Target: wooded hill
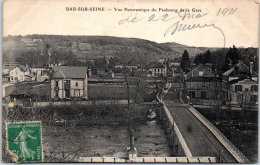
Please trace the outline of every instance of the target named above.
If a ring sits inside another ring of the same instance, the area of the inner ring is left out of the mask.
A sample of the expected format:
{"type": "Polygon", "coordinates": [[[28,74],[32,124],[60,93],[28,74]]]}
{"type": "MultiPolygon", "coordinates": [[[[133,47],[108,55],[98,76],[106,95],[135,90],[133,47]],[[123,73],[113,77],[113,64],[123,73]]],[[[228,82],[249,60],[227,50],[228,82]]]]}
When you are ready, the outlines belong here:
{"type": "Polygon", "coordinates": [[[48,59],[48,49],[55,62],[69,63],[73,64],[77,62],[84,63],[89,60],[95,59],[115,57],[122,57],[122,56],[132,63],[136,63],[141,58],[147,60],[147,62],[166,58],[174,59],[175,58],[179,58],[184,51],[186,49],[191,57],[192,57],[199,53],[202,53],[208,50],[213,51],[218,48],[191,47],[172,42],[173,43],[158,43],[146,40],[134,38],[126,38],[102,36],[71,36],[49,35],[28,35],[26,36],[9,36],[3,38],[3,62],[8,61],[14,61],[26,63],[30,66],[41,66],[47,63],[48,59]]]}

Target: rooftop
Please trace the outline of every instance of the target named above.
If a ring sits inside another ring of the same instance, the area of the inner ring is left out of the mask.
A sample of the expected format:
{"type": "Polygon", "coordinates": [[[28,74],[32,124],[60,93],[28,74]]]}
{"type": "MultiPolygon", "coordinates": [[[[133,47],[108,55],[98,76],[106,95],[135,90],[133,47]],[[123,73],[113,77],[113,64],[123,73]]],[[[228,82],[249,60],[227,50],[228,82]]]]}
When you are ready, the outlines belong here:
{"type": "Polygon", "coordinates": [[[152,62],[148,64],[147,67],[150,68],[165,68],[165,67],[162,63],[158,62],[152,62]]]}
{"type": "Polygon", "coordinates": [[[64,79],[68,78],[77,79],[84,79],[86,76],[88,68],[86,67],[79,67],[63,66],[56,66],[52,68],[53,72],[52,73],[52,78],[60,78],[64,79]]]}
{"type": "MultiPolygon", "coordinates": [[[[250,71],[249,67],[242,62],[240,62],[234,66],[222,74],[224,76],[233,76],[246,75],[250,75],[250,71]]],[[[252,75],[254,77],[258,77],[258,74],[255,72],[253,72],[252,75]]]]}

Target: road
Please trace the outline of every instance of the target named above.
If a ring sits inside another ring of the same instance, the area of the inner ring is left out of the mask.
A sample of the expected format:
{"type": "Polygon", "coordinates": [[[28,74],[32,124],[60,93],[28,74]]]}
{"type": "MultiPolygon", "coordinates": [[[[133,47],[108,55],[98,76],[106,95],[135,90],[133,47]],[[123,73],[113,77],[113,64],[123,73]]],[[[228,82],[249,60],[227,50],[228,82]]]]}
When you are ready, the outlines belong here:
{"type": "Polygon", "coordinates": [[[191,153],[193,157],[200,156],[206,156],[219,157],[219,153],[221,153],[221,160],[219,161],[227,163],[236,162],[234,158],[228,151],[217,139],[210,131],[207,127],[202,124],[189,110],[187,107],[187,104],[182,104],[179,99],[177,93],[177,92],[172,91],[168,90],[170,91],[164,96],[163,97],[164,102],[167,107],[172,115],[184,138],[191,153]]]}

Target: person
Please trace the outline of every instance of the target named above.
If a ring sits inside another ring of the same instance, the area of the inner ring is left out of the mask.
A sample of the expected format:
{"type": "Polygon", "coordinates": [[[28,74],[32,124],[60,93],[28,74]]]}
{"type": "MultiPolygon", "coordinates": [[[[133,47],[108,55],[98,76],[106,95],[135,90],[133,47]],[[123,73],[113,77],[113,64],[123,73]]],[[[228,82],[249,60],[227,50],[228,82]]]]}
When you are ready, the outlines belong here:
{"type": "Polygon", "coordinates": [[[27,139],[29,138],[34,140],[37,138],[32,136],[28,133],[32,133],[34,131],[28,130],[27,129],[23,127],[21,132],[18,135],[14,141],[15,144],[19,144],[20,146],[21,153],[20,157],[24,159],[22,160],[26,160],[28,158],[32,158],[33,161],[34,159],[34,157],[35,151],[31,150],[28,146],[27,143],[27,139]]]}

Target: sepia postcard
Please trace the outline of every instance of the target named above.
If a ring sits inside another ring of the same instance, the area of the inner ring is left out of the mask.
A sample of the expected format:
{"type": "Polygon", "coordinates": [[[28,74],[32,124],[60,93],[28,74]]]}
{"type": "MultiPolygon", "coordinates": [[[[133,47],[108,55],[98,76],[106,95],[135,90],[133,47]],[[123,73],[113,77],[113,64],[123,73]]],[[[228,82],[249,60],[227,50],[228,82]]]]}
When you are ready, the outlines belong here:
{"type": "Polygon", "coordinates": [[[2,161],[17,163],[70,163],[74,162],[89,163],[258,163],[258,121],[259,19],[259,7],[258,0],[146,0],[142,1],[131,0],[3,0],[2,76],[2,161]]]}

